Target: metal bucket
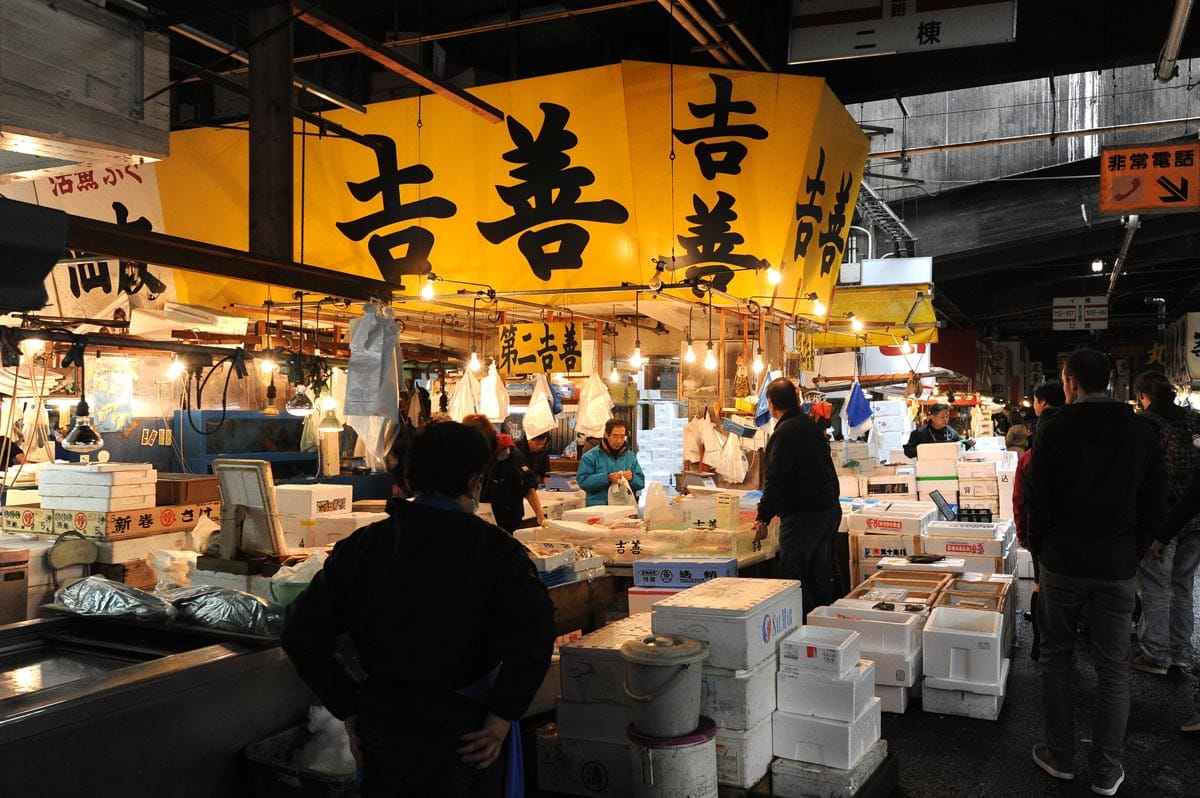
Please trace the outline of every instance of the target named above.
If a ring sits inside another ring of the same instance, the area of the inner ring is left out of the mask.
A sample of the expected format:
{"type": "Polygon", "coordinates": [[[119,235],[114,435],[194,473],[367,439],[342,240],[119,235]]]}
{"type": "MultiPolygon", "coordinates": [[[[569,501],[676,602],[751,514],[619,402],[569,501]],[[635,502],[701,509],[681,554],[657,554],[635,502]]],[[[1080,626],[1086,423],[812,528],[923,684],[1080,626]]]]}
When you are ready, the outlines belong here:
{"type": "Polygon", "coordinates": [[[717,729],[714,721],[707,717],[701,717],[697,728],[690,734],[668,739],[646,736],[631,725],[628,732],[634,798],[715,798],[718,794],[718,775],[715,740],[717,729]]]}
{"type": "Polygon", "coordinates": [[[655,738],[677,738],[692,733],[699,725],[700,713],[702,669],[701,662],[708,654],[708,645],[695,639],[674,635],[649,635],[642,638],[627,641],[621,648],[621,656],[626,661],[624,687],[625,694],[631,700],[633,727],[642,734],[655,738]]]}

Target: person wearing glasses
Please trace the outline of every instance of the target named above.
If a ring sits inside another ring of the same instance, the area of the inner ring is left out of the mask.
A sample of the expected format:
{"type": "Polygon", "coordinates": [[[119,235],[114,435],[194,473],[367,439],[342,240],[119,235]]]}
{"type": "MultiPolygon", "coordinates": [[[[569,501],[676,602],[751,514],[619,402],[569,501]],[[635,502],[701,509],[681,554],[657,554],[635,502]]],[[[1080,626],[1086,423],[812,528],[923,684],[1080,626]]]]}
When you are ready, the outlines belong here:
{"type": "Polygon", "coordinates": [[[636,496],[645,486],[644,475],[636,456],[627,445],[627,428],[625,422],[616,418],[611,418],[606,422],[604,436],[600,445],[588,450],[581,459],[577,471],[577,485],[587,493],[586,506],[607,505],[609,488],[624,476],[636,496]]]}
{"type": "Polygon", "coordinates": [[[939,403],[930,406],[928,419],[924,424],[913,431],[908,441],[903,447],[905,455],[910,458],[916,458],[918,445],[930,443],[959,442],[960,434],[949,424],[951,415],[949,405],[939,403]]]}

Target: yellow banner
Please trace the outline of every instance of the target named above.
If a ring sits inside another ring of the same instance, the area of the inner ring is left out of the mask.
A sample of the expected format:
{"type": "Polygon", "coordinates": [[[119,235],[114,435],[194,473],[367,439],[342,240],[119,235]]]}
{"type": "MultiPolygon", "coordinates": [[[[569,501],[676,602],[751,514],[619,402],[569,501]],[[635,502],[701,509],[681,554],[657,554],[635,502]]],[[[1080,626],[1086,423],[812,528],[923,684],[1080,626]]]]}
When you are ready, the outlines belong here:
{"type": "MultiPolygon", "coordinates": [[[[297,178],[295,259],[318,266],[386,280],[414,295],[430,271],[447,280],[485,284],[501,291],[545,291],[538,301],[565,305],[571,289],[646,284],[657,272],[666,283],[690,283],[674,293],[697,299],[699,282],[764,305],[819,288],[806,270],[833,251],[842,252],[867,150],[867,140],[821,79],[720,69],[674,67],[636,61],[605,67],[475,88],[471,91],[507,113],[504,124],[491,124],[436,96],[372,104],[365,117],[346,111],[328,112],[329,119],[367,137],[371,146],[332,136],[296,138],[297,178]],[[807,255],[795,258],[798,186],[803,197],[814,178],[825,184],[815,198],[822,215],[807,255]],[[784,280],[777,286],[768,281],[767,266],[783,267],[784,280]]],[[[243,249],[247,247],[247,135],[240,131],[204,129],[173,134],[171,156],[157,167],[167,233],[243,249]]],[[[212,305],[260,300],[239,283],[188,276],[180,291],[186,301],[212,305]]]]}
{"type": "Polygon", "coordinates": [[[499,330],[496,364],[499,372],[506,374],[524,374],[540,372],[575,372],[580,370],[582,355],[582,327],[574,321],[550,323],[544,322],[502,325],[499,330]]]}
{"type": "Polygon", "coordinates": [[[932,285],[903,285],[861,288],[843,287],[838,290],[830,310],[827,328],[813,333],[813,346],[820,350],[874,346],[893,346],[902,344],[906,336],[910,344],[937,342],[936,316],[932,303],[932,285]],[[851,313],[864,327],[859,332],[852,328],[853,320],[847,316],[851,313]]]}

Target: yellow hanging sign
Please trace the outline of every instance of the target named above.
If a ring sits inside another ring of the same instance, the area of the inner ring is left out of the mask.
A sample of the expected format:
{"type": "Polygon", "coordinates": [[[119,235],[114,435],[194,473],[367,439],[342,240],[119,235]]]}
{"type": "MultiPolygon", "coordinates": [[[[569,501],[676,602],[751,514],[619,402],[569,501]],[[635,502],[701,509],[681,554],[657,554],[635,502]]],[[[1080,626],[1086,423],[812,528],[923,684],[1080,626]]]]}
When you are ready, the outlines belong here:
{"type": "Polygon", "coordinates": [[[548,323],[543,322],[502,325],[499,330],[499,349],[496,361],[497,370],[503,374],[523,374],[543,372],[575,372],[580,369],[582,356],[582,328],[576,321],[548,323]]]}

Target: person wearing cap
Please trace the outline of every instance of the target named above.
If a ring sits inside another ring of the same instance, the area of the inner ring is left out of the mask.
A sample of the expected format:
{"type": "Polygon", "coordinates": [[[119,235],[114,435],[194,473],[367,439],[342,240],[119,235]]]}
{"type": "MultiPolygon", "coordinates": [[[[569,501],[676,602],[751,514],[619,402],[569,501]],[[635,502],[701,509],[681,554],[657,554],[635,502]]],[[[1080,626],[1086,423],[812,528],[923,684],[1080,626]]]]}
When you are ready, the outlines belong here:
{"type": "Polygon", "coordinates": [[[537,525],[541,525],[545,519],[536,490],[537,484],[536,477],[510,435],[496,433],[494,425],[485,415],[473,414],[465,417],[462,423],[480,432],[488,442],[492,455],[485,471],[480,501],[490,503],[497,525],[511,533],[522,526],[524,519],[524,500],[528,501],[534,513],[537,525]]]}
{"type": "Polygon", "coordinates": [[[527,435],[517,442],[518,448],[524,456],[539,485],[543,485],[550,470],[549,442],[550,432],[545,432],[532,437],[527,435]]]}
{"type": "Polygon", "coordinates": [[[949,425],[951,412],[948,404],[938,403],[930,406],[928,418],[924,424],[913,431],[908,441],[903,447],[906,457],[917,458],[917,447],[922,444],[935,443],[957,442],[961,439],[959,433],[949,425]]]}

